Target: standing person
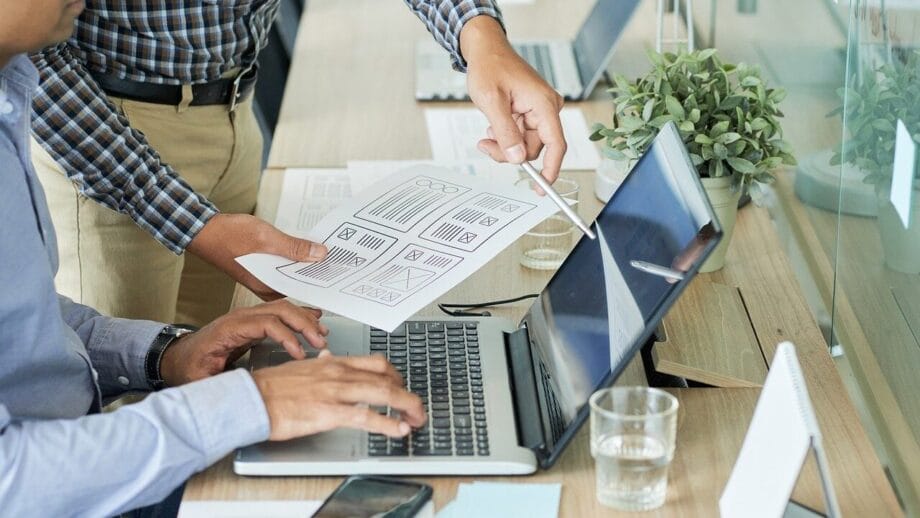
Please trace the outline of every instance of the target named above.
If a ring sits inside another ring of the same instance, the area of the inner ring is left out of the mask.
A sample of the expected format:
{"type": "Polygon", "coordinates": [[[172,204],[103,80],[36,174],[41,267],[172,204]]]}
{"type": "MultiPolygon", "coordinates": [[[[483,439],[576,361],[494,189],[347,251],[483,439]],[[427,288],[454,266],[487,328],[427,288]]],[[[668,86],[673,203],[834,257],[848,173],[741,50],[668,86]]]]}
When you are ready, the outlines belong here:
{"type": "MultiPolygon", "coordinates": [[[[249,215],[255,207],[263,143],[252,109],[256,59],[278,9],[279,0],[147,0],[132,2],[117,0],[86,0],[86,10],[77,20],[73,37],[32,57],[41,74],[41,88],[34,102],[33,159],[49,198],[52,215],[61,235],[61,269],[56,283],[63,294],[117,316],[202,324],[227,310],[235,279],[266,300],[279,296],[236,264],[234,257],[252,252],[272,253],[303,261],[320,259],[327,253],[324,246],[293,238],[249,215]]],[[[547,147],[545,176],[555,180],[566,148],[558,115],[563,100],[509,47],[498,10],[491,0],[405,0],[452,57],[456,69],[467,71],[471,97],[493,125],[479,149],[497,159],[518,163],[547,147]]]]}
{"type": "Polygon", "coordinates": [[[383,357],[334,357],[325,351],[317,359],[305,360],[297,334],[322,349],[327,331],[318,321],[318,312],[278,301],[236,311],[193,333],[183,334],[161,323],[110,318],[55,293],[54,276],[57,265],[57,243],[48,207],[29,157],[30,101],[40,78],[25,52],[69,36],[83,0],[0,0],[0,167],[0,328],[0,515],[20,517],[47,516],[101,517],[149,506],[142,516],[176,516],[184,481],[241,446],[265,440],[284,440],[346,426],[402,438],[426,421],[421,399],[402,388],[403,381],[383,357]],[[283,344],[295,360],[251,374],[243,369],[222,372],[253,341],[267,336],[283,344]],[[103,400],[129,390],[158,390],[140,402],[108,413],[99,413],[103,400]],[[379,414],[367,405],[389,405],[401,412],[401,421],[379,414]]]}

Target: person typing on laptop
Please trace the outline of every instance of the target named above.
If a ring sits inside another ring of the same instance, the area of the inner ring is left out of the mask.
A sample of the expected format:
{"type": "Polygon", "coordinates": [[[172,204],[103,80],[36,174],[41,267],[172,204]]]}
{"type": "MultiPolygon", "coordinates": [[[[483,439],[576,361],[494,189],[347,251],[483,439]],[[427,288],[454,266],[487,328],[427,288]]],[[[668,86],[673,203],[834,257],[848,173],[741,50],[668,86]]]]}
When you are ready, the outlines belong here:
{"type": "MultiPolygon", "coordinates": [[[[33,156],[63,243],[58,287],[63,294],[117,316],[202,324],[227,310],[236,280],[266,300],[280,297],[237,264],[233,258],[253,252],[271,253],[304,262],[324,258],[324,246],[289,236],[249,214],[255,207],[263,145],[252,103],[256,58],[266,43],[281,0],[200,0],[127,2],[111,0],[86,0],[86,9],[77,20],[74,37],[32,56],[41,73],[41,86],[34,102],[33,156]]],[[[558,113],[562,100],[509,46],[502,27],[500,12],[492,0],[405,0],[450,54],[457,70],[466,70],[476,103],[485,112],[495,132],[479,144],[495,159],[519,163],[547,148],[544,176],[556,178],[566,148],[558,113]]]]}
{"type": "Polygon", "coordinates": [[[302,335],[314,348],[325,348],[327,329],[318,322],[319,312],[278,301],[231,313],[190,334],[156,322],[110,318],[55,293],[57,243],[46,200],[30,161],[28,141],[31,99],[38,82],[38,72],[23,53],[67,37],[82,6],[82,0],[0,0],[0,161],[0,324],[0,514],[7,516],[108,516],[164,501],[156,516],[175,515],[183,481],[240,446],[260,441],[288,439],[340,427],[352,427],[398,437],[426,420],[420,399],[402,388],[402,379],[382,357],[335,357],[327,353],[306,361],[297,335],[302,335]],[[253,342],[268,337],[282,344],[295,360],[251,375],[244,370],[222,371],[253,342]],[[147,391],[165,387],[141,402],[101,414],[102,400],[130,390],[147,391]],[[388,405],[401,411],[401,419],[378,415],[366,405],[388,405]]]}

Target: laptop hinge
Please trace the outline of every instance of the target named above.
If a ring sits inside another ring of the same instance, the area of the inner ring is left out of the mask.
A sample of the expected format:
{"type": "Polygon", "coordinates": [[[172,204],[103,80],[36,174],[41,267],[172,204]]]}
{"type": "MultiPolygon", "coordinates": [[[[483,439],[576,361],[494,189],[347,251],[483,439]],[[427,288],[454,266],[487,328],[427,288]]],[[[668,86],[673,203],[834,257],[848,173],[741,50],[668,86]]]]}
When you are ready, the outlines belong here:
{"type": "Polygon", "coordinates": [[[536,380],[534,372],[532,355],[526,327],[521,327],[516,331],[504,334],[506,355],[509,367],[509,374],[519,445],[541,453],[546,447],[538,396],[536,380]]]}

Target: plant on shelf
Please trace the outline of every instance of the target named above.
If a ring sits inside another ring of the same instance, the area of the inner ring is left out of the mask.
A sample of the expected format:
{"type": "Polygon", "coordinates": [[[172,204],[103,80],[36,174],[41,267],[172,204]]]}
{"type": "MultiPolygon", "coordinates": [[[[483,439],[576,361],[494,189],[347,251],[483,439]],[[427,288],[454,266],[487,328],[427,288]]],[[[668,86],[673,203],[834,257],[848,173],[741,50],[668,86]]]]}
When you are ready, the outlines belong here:
{"type": "Polygon", "coordinates": [[[738,200],[744,187],[773,182],[773,171],[780,166],[796,164],[789,144],[784,141],[779,120],[783,115],[778,106],[786,94],[782,88],[768,88],[757,67],[722,62],[714,48],[690,52],[665,53],[649,52],[652,69],[644,76],[632,81],[618,75],[612,88],[614,110],[611,128],[598,123],[593,129],[592,140],[605,140],[605,155],[610,159],[632,163],[642,155],[664,125],[673,121],[677,127],[693,164],[701,177],[725,232],[725,237],[702,271],[712,271],[721,268],[734,224],[738,200]]]}
{"type": "Polygon", "coordinates": [[[887,265],[894,270],[915,274],[920,273],[920,180],[920,167],[913,163],[913,196],[912,219],[905,225],[890,201],[899,121],[913,145],[920,146],[920,52],[915,50],[862,75],[860,82],[837,91],[845,103],[828,115],[843,115],[847,137],[831,161],[832,165],[849,164],[864,172],[863,182],[874,184],[878,203],[878,223],[887,265]]]}

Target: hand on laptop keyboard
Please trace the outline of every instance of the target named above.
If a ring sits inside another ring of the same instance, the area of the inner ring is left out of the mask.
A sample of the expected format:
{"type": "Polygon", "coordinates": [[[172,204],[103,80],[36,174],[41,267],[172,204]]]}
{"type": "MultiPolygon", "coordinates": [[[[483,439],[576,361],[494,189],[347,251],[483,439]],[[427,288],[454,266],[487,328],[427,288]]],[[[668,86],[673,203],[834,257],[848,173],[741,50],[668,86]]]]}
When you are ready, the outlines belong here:
{"type": "Polygon", "coordinates": [[[405,390],[403,378],[383,356],[337,357],[322,352],[317,359],[288,362],[279,366],[261,369],[253,373],[253,377],[265,403],[271,426],[270,440],[284,440],[318,433],[342,427],[360,429],[393,437],[407,436],[413,427],[420,427],[426,424],[426,415],[420,397],[405,390]],[[369,406],[388,406],[400,412],[400,418],[382,416],[369,406]]]}

